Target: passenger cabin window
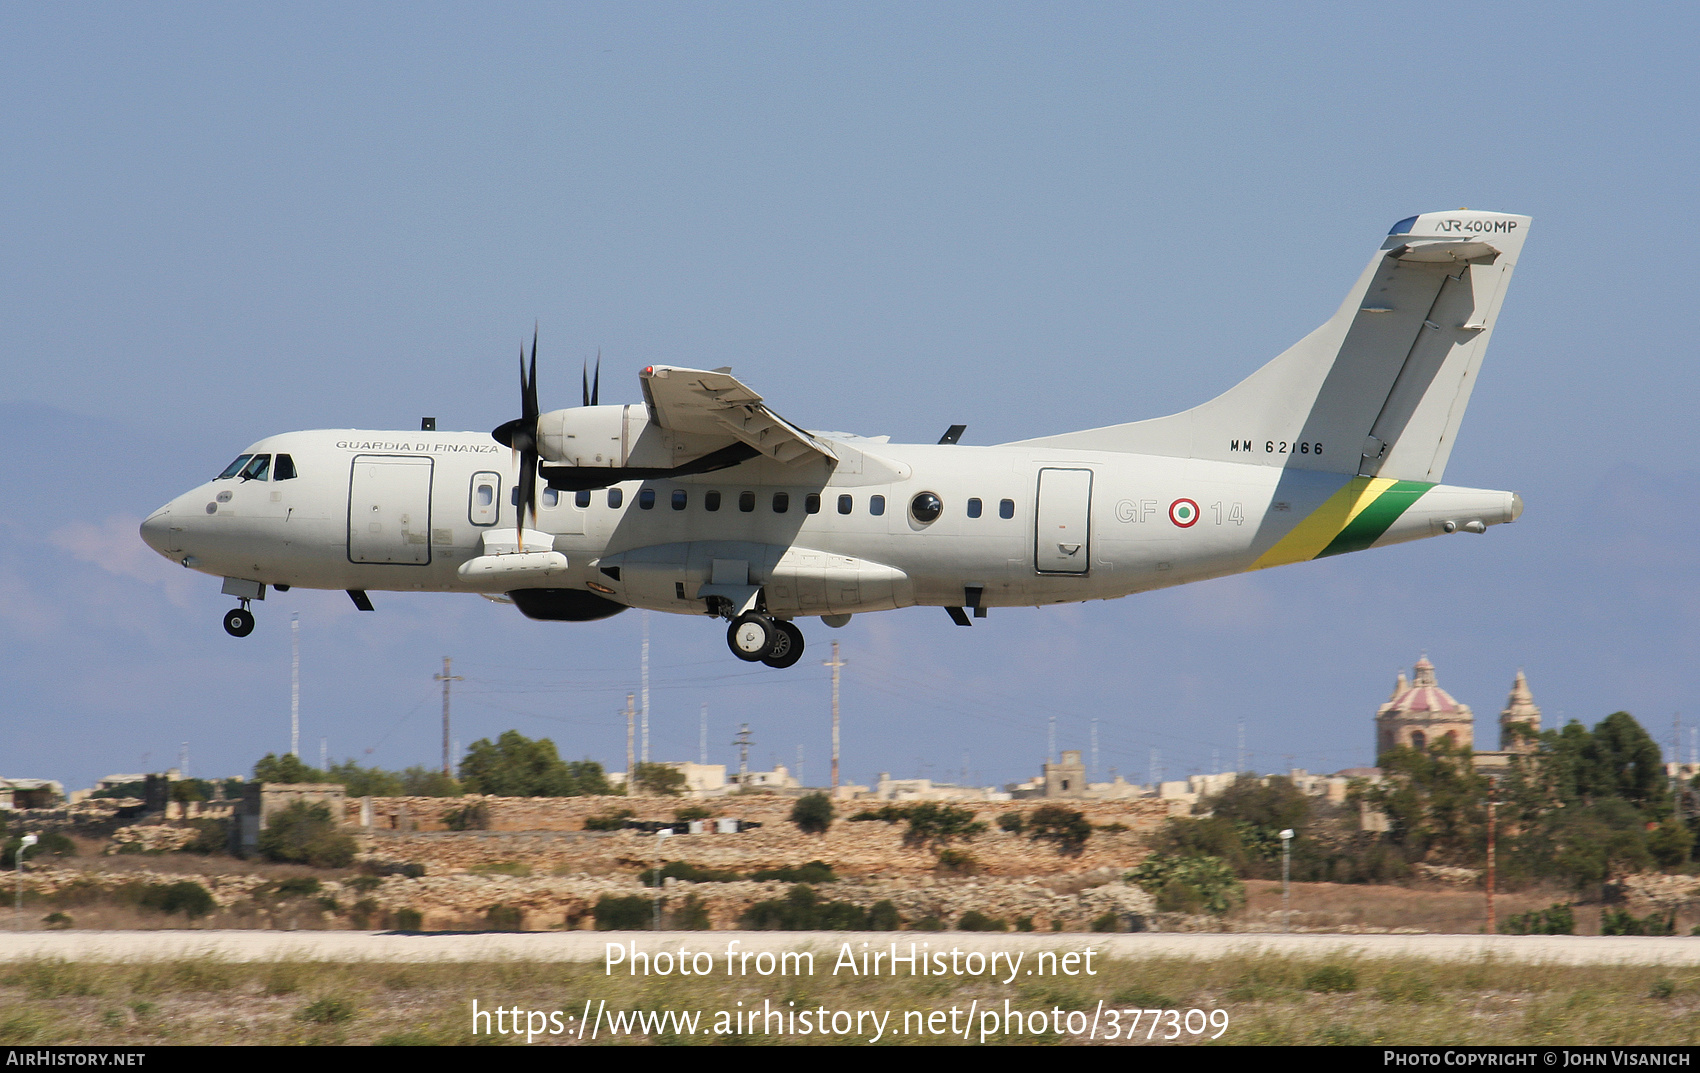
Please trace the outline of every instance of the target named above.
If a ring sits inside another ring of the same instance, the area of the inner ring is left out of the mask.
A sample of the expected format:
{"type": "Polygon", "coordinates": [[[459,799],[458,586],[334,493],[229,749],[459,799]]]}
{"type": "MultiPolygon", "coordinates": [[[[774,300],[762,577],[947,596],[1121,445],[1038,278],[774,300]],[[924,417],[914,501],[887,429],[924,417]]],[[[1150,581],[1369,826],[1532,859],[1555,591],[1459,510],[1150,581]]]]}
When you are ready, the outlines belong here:
{"type": "Polygon", "coordinates": [[[982,514],[982,501],[978,498],[970,498],[967,502],[967,516],[970,518],[980,518],[982,514]]]}
{"type": "Polygon", "coordinates": [[[591,501],[591,490],[578,490],[575,495],[575,505],[580,508],[589,508],[591,501]]]}
{"type": "Polygon", "coordinates": [[[1015,505],[1013,499],[1001,499],[999,507],[999,516],[1003,519],[1013,519],[1015,512],[1015,505]]]}
{"type": "Polygon", "coordinates": [[[477,487],[475,494],[475,504],[479,507],[488,507],[493,504],[495,495],[493,487],[488,484],[482,484],[477,487]]]}
{"type": "Polygon", "coordinates": [[[787,513],[789,508],[789,494],[782,492],[778,492],[773,495],[772,502],[772,508],[774,513],[781,514],[787,513]]]}
{"type": "Polygon", "coordinates": [[[268,455],[254,455],[238,476],[243,480],[254,480],[263,481],[267,480],[272,456],[268,455]]]}
{"type": "Polygon", "coordinates": [[[686,490],[680,489],[672,491],[671,498],[671,506],[674,511],[682,511],[686,509],[688,504],[688,494],[686,490]]]}
{"type": "Polygon", "coordinates": [[[653,488],[644,487],[640,490],[638,498],[639,507],[644,510],[649,510],[653,508],[655,504],[655,492],[653,488]]]}
{"type": "Polygon", "coordinates": [[[817,493],[808,493],[805,498],[805,509],[806,513],[811,515],[819,513],[821,508],[821,496],[817,493]]]}
{"type": "Polygon", "coordinates": [[[756,502],[755,494],[751,491],[745,491],[740,493],[739,498],[739,510],[746,513],[754,511],[756,502]]]}
{"type": "Polygon", "coordinates": [[[542,496],[542,505],[547,508],[552,508],[557,506],[559,501],[559,494],[556,489],[549,487],[544,490],[542,496]]]}
{"type": "Polygon", "coordinates": [[[617,487],[612,487],[608,489],[607,498],[608,507],[616,509],[622,506],[623,500],[623,493],[621,489],[617,487]]]}
{"type": "Polygon", "coordinates": [[[273,481],[280,481],[293,479],[298,475],[291,454],[278,454],[276,458],[273,476],[273,481]]]}
{"type": "Polygon", "coordinates": [[[872,495],[869,501],[870,513],[875,516],[880,516],[884,514],[886,503],[884,495],[872,495]]]}
{"type": "Polygon", "coordinates": [[[848,515],[852,513],[853,507],[853,496],[846,494],[838,496],[837,507],[838,513],[842,515],[848,515]]]}
{"type": "Polygon", "coordinates": [[[716,512],[720,509],[721,503],[721,493],[716,490],[712,490],[705,493],[704,500],[705,511],[716,512]]]}

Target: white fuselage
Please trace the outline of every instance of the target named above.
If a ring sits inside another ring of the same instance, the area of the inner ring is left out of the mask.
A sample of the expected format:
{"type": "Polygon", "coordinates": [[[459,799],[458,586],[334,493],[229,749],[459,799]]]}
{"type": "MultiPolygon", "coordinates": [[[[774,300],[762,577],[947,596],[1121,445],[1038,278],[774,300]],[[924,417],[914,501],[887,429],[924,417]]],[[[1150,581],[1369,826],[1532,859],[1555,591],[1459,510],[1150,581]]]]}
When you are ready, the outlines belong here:
{"type": "Polygon", "coordinates": [[[590,589],[619,604],[685,614],[708,613],[702,590],[730,563],[741,563],[775,617],[846,614],[915,605],[1019,606],[1102,599],[1348,550],[1512,521],[1522,506],[1511,493],[1423,485],[1391,523],[1353,546],[1332,543],[1339,524],[1302,547],[1300,524],[1328,527],[1322,511],[1355,476],[1258,464],[1022,446],[899,445],[847,439],[839,465],[799,483],[797,469],[760,458],[717,472],[671,480],[631,481],[586,493],[544,491],[527,534],[533,550],[548,537],[567,563],[544,576],[470,573],[461,568],[514,536],[516,457],[485,433],[320,430],[282,434],[255,443],[245,454],[291,457],[294,478],[218,478],[174,500],[143,523],[143,538],[163,555],[209,574],[271,585],[353,590],[501,592],[524,588],[590,589]],[[910,504],[923,491],[937,495],[944,509],[929,525],[916,520],[910,504]]]}

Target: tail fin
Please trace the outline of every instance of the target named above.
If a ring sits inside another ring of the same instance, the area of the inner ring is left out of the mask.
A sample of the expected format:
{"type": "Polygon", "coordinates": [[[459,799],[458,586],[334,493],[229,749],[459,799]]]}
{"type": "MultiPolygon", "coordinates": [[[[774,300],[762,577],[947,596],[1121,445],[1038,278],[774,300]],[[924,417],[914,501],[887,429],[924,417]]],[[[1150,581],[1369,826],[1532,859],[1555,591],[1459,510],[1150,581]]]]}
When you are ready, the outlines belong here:
{"type": "Polygon", "coordinates": [[[1166,455],[1434,482],[1441,478],[1531,218],[1464,210],[1415,216],[1396,223],[1333,318],[1223,395],[1190,410],[1167,417],[1024,441],[1023,445],[1166,455]]]}

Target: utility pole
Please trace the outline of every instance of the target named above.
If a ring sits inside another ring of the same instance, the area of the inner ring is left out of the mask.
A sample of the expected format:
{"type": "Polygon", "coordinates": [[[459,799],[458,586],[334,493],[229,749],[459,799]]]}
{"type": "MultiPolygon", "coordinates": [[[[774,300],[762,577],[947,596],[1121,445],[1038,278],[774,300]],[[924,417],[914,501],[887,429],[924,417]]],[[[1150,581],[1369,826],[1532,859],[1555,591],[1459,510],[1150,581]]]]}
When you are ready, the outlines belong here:
{"type": "Polygon", "coordinates": [[[445,775],[452,777],[451,757],[450,714],[450,690],[452,681],[464,681],[464,677],[451,674],[451,658],[446,655],[443,659],[444,668],[442,674],[434,675],[434,679],[443,682],[443,705],[442,770],[445,775]]]}
{"type": "Polygon", "coordinates": [[[699,736],[699,764],[706,766],[708,762],[708,704],[704,701],[701,707],[701,716],[699,736]]]}
{"type": "Polygon", "coordinates": [[[831,767],[830,780],[832,796],[836,798],[836,792],[839,786],[840,729],[840,671],[846,664],[839,656],[839,642],[835,640],[832,644],[832,659],[822,663],[832,669],[832,682],[831,767]]]}
{"type": "Polygon", "coordinates": [[[291,700],[291,755],[299,757],[299,613],[292,613],[291,622],[292,663],[291,700]]]}
{"type": "Polygon", "coordinates": [[[741,725],[739,733],[732,744],[739,746],[739,769],[738,782],[741,790],[746,784],[748,769],[748,754],[749,746],[755,743],[750,737],[749,725],[746,723],[741,725]]]}
{"type": "Polygon", "coordinates": [[[635,773],[634,736],[634,697],[633,693],[628,693],[626,700],[626,793],[630,796],[636,789],[635,773]]]}
{"type": "Polygon", "coordinates": [[[646,764],[650,761],[649,740],[650,696],[649,683],[649,662],[650,644],[648,610],[643,610],[642,615],[642,627],[643,633],[641,659],[641,712],[641,761],[646,764]]]}

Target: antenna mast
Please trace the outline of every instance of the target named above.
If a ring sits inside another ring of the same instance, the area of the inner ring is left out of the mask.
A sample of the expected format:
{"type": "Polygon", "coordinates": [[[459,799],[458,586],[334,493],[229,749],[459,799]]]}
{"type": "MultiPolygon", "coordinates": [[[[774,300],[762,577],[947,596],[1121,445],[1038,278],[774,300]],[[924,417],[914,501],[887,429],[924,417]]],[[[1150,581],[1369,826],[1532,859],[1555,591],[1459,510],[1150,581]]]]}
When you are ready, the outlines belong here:
{"type": "Polygon", "coordinates": [[[433,677],[443,683],[443,705],[442,770],[445,775],[452,777],[451,760],[450,715],[450,690],[452,681],[464,681],[463,677],[451,674],[451,658],[446,655],[443,659],[444,668],[442,673],[433,677]]]}

